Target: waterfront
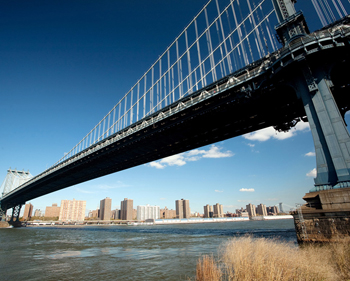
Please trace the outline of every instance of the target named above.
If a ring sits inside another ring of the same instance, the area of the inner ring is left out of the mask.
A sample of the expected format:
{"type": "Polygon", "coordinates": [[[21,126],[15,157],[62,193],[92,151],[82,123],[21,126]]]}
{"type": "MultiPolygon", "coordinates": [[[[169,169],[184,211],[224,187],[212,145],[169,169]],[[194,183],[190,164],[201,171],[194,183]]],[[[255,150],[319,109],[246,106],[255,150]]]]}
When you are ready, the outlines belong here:
{"type": "Polygon", "coordinates": [[[276,238],[295,243],[296,239],[293,220],[286,220],[196,224],[148,226],[102,226],[36,227],[0,229],[1,246],[0,251],[0,260],[1,280],[126,280],[184,280],[195,275],[195,267],[198,257],[202,254],[216,254],[219,246],[231,237],[245,235],[249,233],[255,237],[276,238]]]}

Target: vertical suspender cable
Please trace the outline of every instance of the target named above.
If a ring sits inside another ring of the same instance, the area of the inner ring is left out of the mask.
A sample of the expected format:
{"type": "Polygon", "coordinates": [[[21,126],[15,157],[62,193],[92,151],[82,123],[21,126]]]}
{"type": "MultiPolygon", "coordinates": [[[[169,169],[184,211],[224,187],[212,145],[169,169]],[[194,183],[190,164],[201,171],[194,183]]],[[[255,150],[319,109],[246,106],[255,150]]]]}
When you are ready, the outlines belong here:
{"type": "Polygon", "coordinates": [[[146,87],[147,83],[147,75],[145,75],[144,80],[144,97],[143,101],[144,99],[143,108],[143,114],[142,118],[144,118],[146,115],[146,105],[147,89],[146,87]]]}
{"type": "Polygon", "coordinates": [[[320,8],[318,3],[317,0],[311,0],[316,11],[316,13],[317,13],[322,25],[324,26],[328,24],[327,23],[322,13],[321,8],[320,8]]]}
{"type": "Polygon", "coordinates": [[[204,79],[205,79],[203,74],[204,68],[204,64],[202,62],[201,55],[200,46],[198,38],[198,29],[197,22],[195,19],[195,24],[196,42],[197,46],[198,62],[200,73],[201,85],[202,87],[206,86],[206,83],[204,79]]]}
{"type": "Polygon", "coordinates": [[[332,18],[331,20],[332,22],[336,20],[336,19],[330,6],[329,5],[328,1],[327,0],[323,0],[325,1],[325,5],[331,18],[332,18]]]}
{"type": "Polygon", "coordinates": [[[162,79],[161,80],[162,74],[162,61],[160,58],[159,65],[159,75],[160,79],[159,80],[159,99],[158,103],[160,103],[158,109],[161,109],[162,108],[161,104],[162,105],[162,79]]]}
{"type": "Polygon", "coordinates": [[[171,94],[170,94],[172,90],[171,87],[171,75],[170,60],[170,50],[167,51],[168,68],[168,86],[169,104],[171,104],[172,103],[171,98],[171,94]]]}
{"type": "MultiPolygon", "coordinates": [[[[212,77],[213,81],[212,82],[216,81],[216,70],[213,56],[212,45],[210,33],[210,29],[208,29],[206,32],[207,42],[209,53],[210,59],[210,63],[211,67],[210,72],[212,73],[212,77]]],[[[204,12],[205,12],[205,16],[206,20],[207,28],[209,28],[209,23],[208,18],[207,9],[205,9],[204,12]]]]}
{"type": "MultiPolygon", "coordinates": [[[[228,69],[228,70],[230,74],[233,70],[231,59],[231,58],[228,54],[227,43],[226,45],[225,34],[224,27],[222,21],[222,16],[219,17],[219,22],[221,30],[221,34],[224,41],[223,43],[225,51],[226,61],[227,59],[228,69]]],[[[219,16],[220,14],[220,12],[218,0],[216,0],[216,4],[218,12],[219,16]]],[[[227,7],[225,12],[226,14],[227,16],[227,7]]]]}
{"type": "Polygon", "coordinates": [[[140,87],[140,83],[138,83],[137,86],[137,116],[136,121],[140,120],[139,119],[139,106],[140,102],[139,97],[140,87]]]}
{"type": "Polygon", "coordinates": [[[130,114],[129,112],[130,116],[130,124],[129,122],[130,126],[133,122],[133,106],[134,108],[133,103],[133,95],[134,87],[131,92],[130,107],[131,107],[130,110],[130,114]]]}
{"type": "Polygon", "coordinates": [[[347,12],[341,1],[342,0],[337,0],[338,3],[343,12],[343,15],[346,16],[347,14],[347,12]]]}
{"type": "MultiPolygon", "coordinates": [[[[252,49],[250,44],[249,37],[247,39],[248,48],[250,53],[251,58],[252,62],[254,59],[252,49]]],[[[238,8],[240,13],[241,19],[243,19],[243,16],[241,8],[239,2],[239,0],[237,0],[238,4],[238,8]]],[[[246,29],[246,26],[244,21],[243,20],[242,24],[245,34],[243,35],[247,35],[248,33],[246,29]]],[[[245,55],[247,59],[247,64],[249,64],[249,60],[247,52],[245,52],[245,55]]],[[[240,44],[242,44],[245,42],[240,42],[240,44]]]]}
{"type": "Polygon", "coordinates": [[[320,5],[324,15],[325,15],[327,19],[327,23],[328,25],[331,21],[331,20],[328,14],[325,6],[322,0],[319,0],[320,5]]]}
{"type": "Polygon", "coordinates": [[[189,75],[187,79],[188,88],[187,90],[190,94],[192,91],[192,78],[191,71],[192,73],[191,66],[191,61],[190,54],[188,46],[188,40],[187,31],[186,29],[185,34],[186,51],[187,55],[188,71],[189,75]]]}

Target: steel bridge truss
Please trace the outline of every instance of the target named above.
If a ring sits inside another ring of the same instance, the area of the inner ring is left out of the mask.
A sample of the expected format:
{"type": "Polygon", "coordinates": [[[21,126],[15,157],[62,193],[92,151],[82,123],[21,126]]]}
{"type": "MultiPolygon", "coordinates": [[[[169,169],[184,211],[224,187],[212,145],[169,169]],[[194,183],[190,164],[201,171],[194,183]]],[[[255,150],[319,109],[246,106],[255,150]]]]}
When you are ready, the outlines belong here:
{"type": "Polygon", "coordinates": [[[25,171],[21,171],[13,170],[11,168],[7,171],[7,175],[0,188],[0,190],[4,190],[2,192],[2,196],[4,196],[8,193],[15,189],[29,180],[33,177],[28,170],[26,173],[25,171]]]}

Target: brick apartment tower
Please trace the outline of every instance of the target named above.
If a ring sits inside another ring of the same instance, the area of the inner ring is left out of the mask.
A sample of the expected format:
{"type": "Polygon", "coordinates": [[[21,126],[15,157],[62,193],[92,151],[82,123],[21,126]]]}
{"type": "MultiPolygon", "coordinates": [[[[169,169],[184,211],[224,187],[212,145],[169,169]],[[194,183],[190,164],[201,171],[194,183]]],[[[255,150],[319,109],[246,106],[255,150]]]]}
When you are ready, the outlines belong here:
{"type": "Polygon", "coordinates": [[[125,198],[122,202],[121,200],[121,208],[120,212],[121,220],[133,220],[133,201],[134,200],[125,198]]]}
{"type": "Polygon", "coordinates": [[[112,199],[108,198],[106,198],[100,201],[100,219],[103,220],[111,220],[112,214],[111,208],[112,204],[112,199]]]}
{"type": "Polygon", "coordinates": [[[33,205],[31,203],[27,203],[26,205],[25,203],[25,207],[23,215],[23,219],[27,220],[31,218],[32,217],[33,209],[33,205]]]}
{"type": "Polygon", "coordinates": [[[177,200],[175,201],[176,209],[176,218],[190,218],[191,213],[190,210],[189,204],[189,200],[180,199],[182,200],[177,200]]]}
{"type": "Polygon", "coordinates": [[[61,204],[60,211],[59,220],[62,221],[84,221],[85,216],[86,202],[87,201],[83,201],[72,199],[74,200],[61,200],[61,204]]]}

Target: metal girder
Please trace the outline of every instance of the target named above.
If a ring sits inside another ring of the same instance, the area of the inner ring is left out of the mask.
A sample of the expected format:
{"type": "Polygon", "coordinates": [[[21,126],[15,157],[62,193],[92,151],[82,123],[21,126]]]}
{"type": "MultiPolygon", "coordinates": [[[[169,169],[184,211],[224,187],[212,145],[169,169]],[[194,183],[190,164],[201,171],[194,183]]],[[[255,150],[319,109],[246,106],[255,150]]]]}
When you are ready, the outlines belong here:
{"type": "Polygon", "coordinates": [[[10,221],[13,222],[19,221],[20,209],[21,211],[22,204],[20,204],[16,205],[16,206],[12,208],[12,215],[10,221]]]}
{"type": "Polygon", "coordinates": [[[26,173],[25,171],[21,171],[13,170],[11,168],[7,171],[7,175],[0,188],[0,191],[2,188],[2,196],[3,196],[15,189],[26,182],[33,177],[28,170],[26,173]]]}

